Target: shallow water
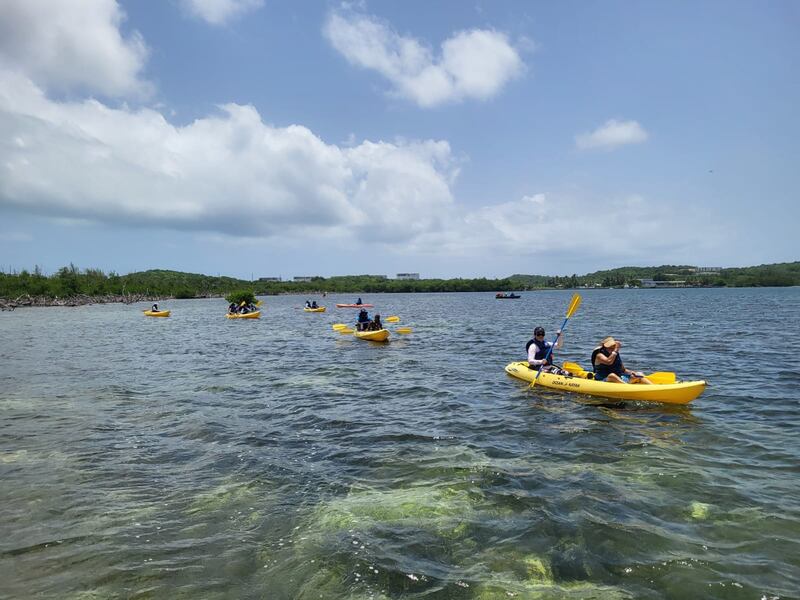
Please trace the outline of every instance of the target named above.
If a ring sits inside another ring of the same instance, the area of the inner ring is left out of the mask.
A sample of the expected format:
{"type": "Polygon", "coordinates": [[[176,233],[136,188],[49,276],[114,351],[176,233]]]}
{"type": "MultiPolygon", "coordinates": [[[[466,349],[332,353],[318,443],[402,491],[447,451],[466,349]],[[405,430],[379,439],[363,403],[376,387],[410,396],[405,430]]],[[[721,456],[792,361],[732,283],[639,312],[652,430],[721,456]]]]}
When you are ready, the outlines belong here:
{"type": "Polygon", "coordinates": [[[524,293],[521,300],[495,300],[492,294],[362,294],[385,317],[396,313],[414,332],[381,346],[333,333],[331,323],[354,321],[357,311],[332,308],[351,296],[327,296],[328,313],[303,313],[299,296],[268,297],[260,321],[228,321],[223,300],[169,301],[170,319],[144,318],[144,305],[25,309],[0,314],[0,598],[461,598],[797,598],[800,583],[800,464],[797,342],[800,331],[800,288],[721,290],[590,290],[568,326],[560,359],[587,363],[591,348],[606,334],[623,339],[626,365],[643,370],[675,370],[681,379],[708,379],[707,391],[689,407],[611,403],[529,387],[503,373],[505,363],[524,358],[524,344],[539,323],[551,334],[562,322],[572,291],[524,293]]]}

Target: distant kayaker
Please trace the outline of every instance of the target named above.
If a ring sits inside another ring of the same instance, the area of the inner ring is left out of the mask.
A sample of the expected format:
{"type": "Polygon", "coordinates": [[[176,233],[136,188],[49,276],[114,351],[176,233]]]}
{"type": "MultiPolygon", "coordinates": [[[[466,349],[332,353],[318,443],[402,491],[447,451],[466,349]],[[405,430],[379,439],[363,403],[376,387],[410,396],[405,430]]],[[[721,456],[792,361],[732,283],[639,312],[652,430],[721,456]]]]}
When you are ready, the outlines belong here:
{"type": "Polygon", "coordinates": [[[236,308],[237,308],[235,303],[230,303],[228,311],[231,315],[232,314],[236,313],[236,308]]]}
{"type": "Polygon", "coordinates": [[[642,372],[632,371],[624,366],[619,352],[622,342],[611,337],[607,337],[592,351],[591,360],[594,372],[594,379],[598,381],[605,381],[613,383],[653,384],[642,372]]]}
{"type": "Polygon", "coordinates": [[[306,308],[311,308],[312,306],[311,302],[308,300],[306,300],[305,305],[306,308]]]}
{"type": "Polygon", "coordinates": [[[356,302],[355,304],[358,305],[362,305],[363,303],[361,298],[359,297],[356,302]]]}
{"type": "Polygon", "coordinates": [[[317,302],[314,299],[311,304],[311,308],[315,308],[314,309],[318,308],[317,302]]]}
{"type": "Polygon", "coordinates": [[[154,312],[159,312],[159,309],[157,303],[154,303],[151,310],[154,312]]]}
{"type": "Polygon", "coordinates": [[[379,330],[383,329],[383,327],[380,316],[379,314],[376,314],[370,326],[370,329],[375,330],[379,330]]]}
{"type": "Polygon", "coordinates": [[[541,367],[543,372],[558,372],[562,370],[553,364],[555,358],[553,354],[553,349],[560,349],[563,344],[563,335],[558,329],[557,334],[557,340],[554,347],[553,342],[545,340],[545,331],[543,327],[537,326],[534,330],[534,337],[526,343],[526,350],[528,354],[528,363],[530,368],[537,369],[541,367]]]}

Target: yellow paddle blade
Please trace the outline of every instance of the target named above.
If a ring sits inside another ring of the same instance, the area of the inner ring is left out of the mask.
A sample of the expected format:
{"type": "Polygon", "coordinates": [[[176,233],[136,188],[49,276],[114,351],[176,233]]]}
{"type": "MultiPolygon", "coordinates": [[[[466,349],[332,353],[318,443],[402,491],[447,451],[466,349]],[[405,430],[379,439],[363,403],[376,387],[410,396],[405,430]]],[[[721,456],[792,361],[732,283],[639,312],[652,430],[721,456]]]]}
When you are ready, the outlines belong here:
{"type": "Polygon", "coordinates": [[[580,377],[585,378],[587,373],[579,364],[571,362],[566,362],[563,364],[563,368],[572,374],[580,377]]]}
{"type": "Polygon", "coordinates": [[[393,322],[395,323],[400,321],[400,320],[399,316],[390,316],[385,319],[388,322],[393,322]]]}
{"type": "Polygon", "coordinates": [[[260,307],[263,303],[263,301],[262,300],[258,300],[255,302],[255,306],[258,307],[260,307]]]}
{"type": "Polygon", "coordinates": [[[409,327],[400,327],[402,328],[397,328],[395,331],[400,334],[408,334],[412,333],[412,329],[409,327]]]}
{"type": "Polygon", "coordinates": [[[672,384],[676,383],[676,374],[673,372],[656,372],[649,374],[644,374],[648,379],[655,384],[672,384]]]}
{"type": "Polygon", "coordinates": [[[341,328],[337,330],[340,334],[350,334],[354,333],[354,330],[352,328],[348,328],[344,327],[346,328],[341,328]]]}
{"type": "Polygon", "coordinates": [[[332,329],[334,330],[338,330],[349,327],[346,324],[342,323],[336,323],[332,325],[332,329]]]}
{"type": "Polygon", "coordinates": [[[580,305],[581,301],[581,295],[575,293],[572,298],[570,304],[566,313],[567,318],[571,317],[580,305]]]}

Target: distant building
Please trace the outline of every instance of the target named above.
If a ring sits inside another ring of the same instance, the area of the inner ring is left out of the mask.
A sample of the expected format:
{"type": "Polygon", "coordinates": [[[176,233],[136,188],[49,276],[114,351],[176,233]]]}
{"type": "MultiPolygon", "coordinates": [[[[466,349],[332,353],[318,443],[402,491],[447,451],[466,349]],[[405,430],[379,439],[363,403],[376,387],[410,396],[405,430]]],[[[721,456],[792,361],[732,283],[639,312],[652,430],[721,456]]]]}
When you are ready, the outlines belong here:
{"type": "Polygon", "coordinates": [[[397,273],[396,278],[396,279],[401,280],[419,280],[420,276],[419,277],[419,273],[397,273]]]}
{"type": "Polygon", "coordinates": [[[685,281],[680,280],[662,281],[655,280],[651,279],[640,279],[641,287],[646,288],[660,288],[681,287],[685,287],[685,281]]]}
{"type": "Polygon", "coordinates": [[[309,282],[313,281],[314,277],[315,276],[294,276],[293,279],[294,282],[309,282]]]}
{"type": "Polygon", "coordinates": [[[261,277],[257,280],[260,282],[281,282],[281,277],[261,277]]]}
{"type": "Polygon", "coordinates": [[[697,274],[706,275],[718,275],[721,269],[720,267],[695,267],[688,270],[697,274]]]}

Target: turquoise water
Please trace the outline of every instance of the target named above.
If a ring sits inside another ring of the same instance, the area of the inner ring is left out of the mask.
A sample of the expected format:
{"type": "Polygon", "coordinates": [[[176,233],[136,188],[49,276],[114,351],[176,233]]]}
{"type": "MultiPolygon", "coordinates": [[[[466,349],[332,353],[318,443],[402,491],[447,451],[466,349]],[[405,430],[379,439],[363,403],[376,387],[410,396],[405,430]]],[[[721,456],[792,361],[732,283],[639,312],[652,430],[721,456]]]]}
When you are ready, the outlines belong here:
{"type": "Polygon", "coordinates": [[[563,320],[572,291],[524,293],[521,300],[495,300],[492,294],[405,294],[364,296],[385,317],[396,313],[414,332],[381,346],[333,333],[331,323],[354,321],[357,311],[332,308],[354,296],[316,297],[330,312],[303,313],[304,296],[268,297],[260,321],[227,321],[224,300],[168,301],[171,319],[144,318],[145,305],[26,309],[0,315],[0,598],[375,598],[477,599],[536,598],[800,598],[800,422],[798,349],[800,288],[721,290],[595,290],[583,292],[583,303],[568,325],[561,359],[587,363],[591,349],[606,334],[624,340],[623,357],[632,369],[676,371],[682,379],[708,379],[708,390],[689,407],[608,403],[527,386],[503,373],[504,364],[522,358],[534,325],[544,325],[550,336],[563,320]]]}

